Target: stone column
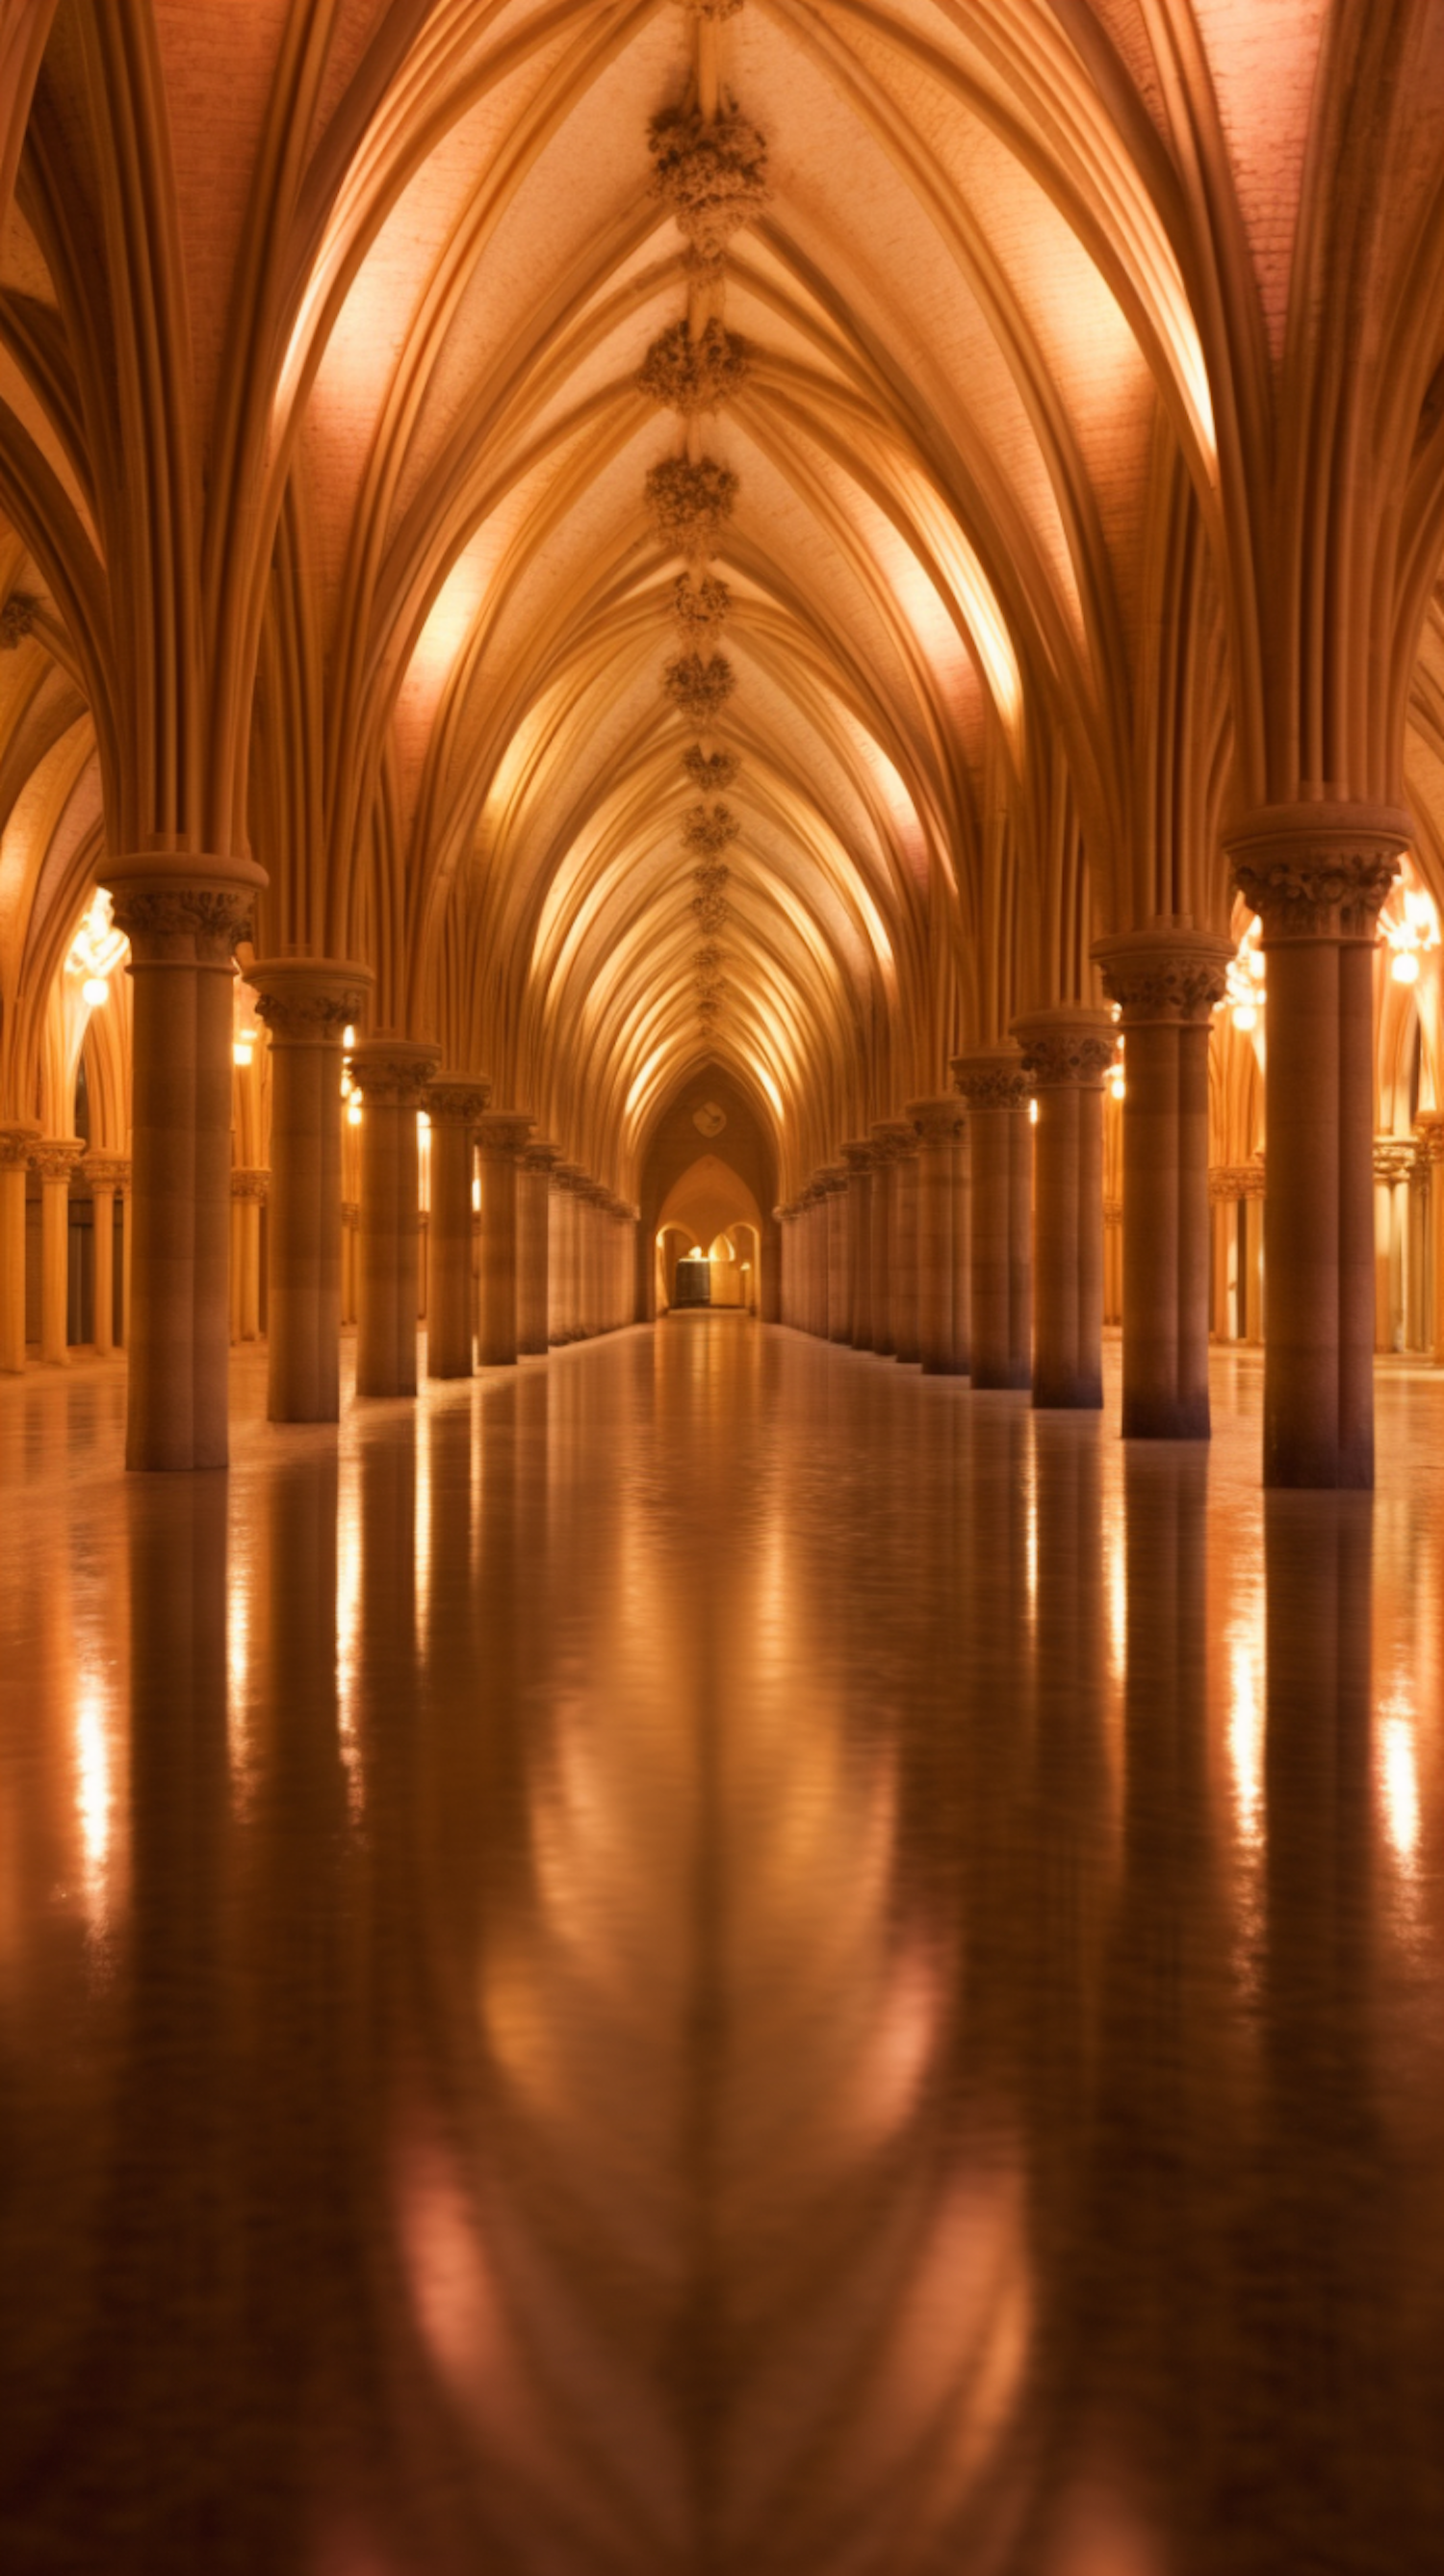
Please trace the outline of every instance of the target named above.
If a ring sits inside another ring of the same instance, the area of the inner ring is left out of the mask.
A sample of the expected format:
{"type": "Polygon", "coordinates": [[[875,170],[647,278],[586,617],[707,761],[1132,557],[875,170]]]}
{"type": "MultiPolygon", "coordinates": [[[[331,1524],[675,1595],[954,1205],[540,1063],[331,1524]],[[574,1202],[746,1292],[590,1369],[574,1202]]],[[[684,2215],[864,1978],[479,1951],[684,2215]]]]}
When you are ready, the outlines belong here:
{"type": "Polygon", "coordinates": [[[426,1094],[431,1140],[430,1276],[427,1321],[427,1378],[448,1380],[473,1375],[473,1348],[476,1311],[472,1265],[472,1185],[476,1164],[475,1135],[491,1094],[489,1082],[475,1074],[443,1074],[432,1079],[426,1094]]]}
{"type": "Polygon", "coordinates": [[[1262,948],[1268,960],[1265,1108],[1269,1179],[1264,1218],[1268,1305],[1264,1400],[1264,1480],[1266,1487],[1367,1488],[1373,1483],[1373,970],[1378,916],[1412,832],[1408,817],[1383,808],[1323,805],[1267,809],[1228,836],[1237,886],[1262,923],[1262,948]]]}
{"type": "Polygon", "coordinates": [[[417,1277],[419,1230],[419,1165],[417,1116],[439,1059],[439,1048],[425,1042],[376,1037],[357,1045],[351,1059],[353,1086],[362,1099],[356,1394],[365,1397],[415,1396],[417,1387],[417,1277]]]}
{"type": "Polygon", "coordinates": [[[1122,1258],[1123,1202],[1121,1197],[1105,1196],[1103,1203],[1105,1256],[1105,1322],[1121,1326],[1122,1312],[1122,1258]]]}
{"type": "Polygon", "coordinates": [[[130,939],[132,992],[132,1187],[129,1217],[127,1468],[144,1471],[223,1467],[228,1461],[229,1271],[234,949],[267,878],[247,859],[212,860],[158,852],[116,860],[107,871],[116,926],[130,939]]]}
{"type": "Polygon", "coordinates": [[[894,1122],[877,1121],[870,1130],[873,1158],[871,1221],[871,1304],[872,1348],[878,1356],[894,1357],[894,1278],[896,1223],[896,1166],[898,1146],[894,1122]]]}
{"type": "Polygon", "coordinates": [[[1260,1158],[1247,1171],[1243,1191],[1245,1211],[1245,1251],[1244,1304],[1245,1338],[1250,1345],[1260,1346],[1264,1339],[1263,1220],[1266,1197],[1266,1172],[1260,1158]]]}
{"type": "Polygon", "coordinates": [[[1093,947],[1109,997],[1120,1005],[1125,1047],[1126,1088],[1122,1106],[1124,1231],[1122,1432],[1125,1437],[1208,1438],[1210,1429],[1208,1382],[1208,1053],[1212,1010],[1223,995],[1231,944],[1182,920],[1161,919],[1141,929],[1102,940],[1093,947]]]}
{"type": "Polygon", "coordinates": [[[561,1159],[559,1147],[543,1139],[530,1144],[523,1154],[518,1189],[519,1298],[518,1313],[518,1348],[523,1355],[545,1355],[548,1349],[550,1292],[550,1212],[552,1171],[561,1159]]]}
{"type": "Polygon", "coordinates": [[[342,1317],[342,1032],[360,1019],[372,979],[368,969],[343,962],[298,958],[260,961],[247,976],[257,993],[257,1011],[269,1033],[271,1094],[267,1267],[268,1417],[274,1422],[330,1422],[339,1418],[339,1341],[342,1317]]]}
{"type": "Polygon", "coordinates": [[[30,1155],[38,1140],[38,1127],[32,1122],[19,1122],[0,1127],[0,1369],[7,1373],[23,1373],[26,1361],[25,1237],[26,1233],[26,1180],[30,1155]]]}
{"type": "Polygon", "coordinates": [[[94,1345],[97,1357],[110,1356],[115,1346],[115,1273],[114,1258],[116,1194],[129,1179],[129,1163],[124,1157],[87,1152],[84,1166],[92,1194],[94,1345]]]}
{"type": "Polygon", "coordinates": [[[578,1338],[577,1285],[577,1246],[578,1202],[576,1194],[582,1175],[576,1166],[564,1163],[557,1166],[554,1173],[557,1237],[556,1246],[557,1288],[555,1326],[550,1339],[564,1345],[578,1338]]]}
{"type": "Polygon", "coordinates": [[[341,1322],[343,1326],[355,1325],[357,1311],[357,1278],[358,1260],[357,1249],[360,1215],[359,1201],[342,1200],[341,1205],[341,1322]]]}
{"type": "Polygon", "coordinates": [[[962,1102],[957,1101],[958,1117],[951,1153],[953,1212],[953,1369],[956,1374],[968,1376],[972,1368],[971,1189],[971,1145],[962,1102]]]}
{"type": "Polygon", "coordinates": [[[480,1121],[478,1136],[482,1167],[482,1268],[479,1361],[482,1366],[516,1365],[518,1354],[518,1162],[534,1122],[524,1113],[492,1113],[480,1121]]]}
{"type": "Polygon", "coordinates": [[[956,1092],[908,1103],[908,1115],[917,1132],[917,1329],[919,1357],[924,1374],[955,1374],[957,1369],[954,1309],[955,1199],[954,1153],[964,1111],[956,1092]]]}
{"type": "MultiPolygon", "coordinates": [[[[885,1266],[881,1283],[885,1304],[881,1313],[874,1309],[874,1347],[883,1355],[911,1363],[918,1359],[917,1318],[917,1133],[911,1118],[877,1121],[871,1132],[881,1150],[879,1165],[882,1187],[885,1266]]],[[[874,1237],[877,1241],[877,1211],[875,1198],[874,1237]]]]}
{"type": "Polygon", "coordinates": [[[1444,1111],[1423,1112],[1417,1120],[1417,1157],[1427,1176],[1427,1199],[1433,1310],[1430,1328],[1430,1347],[1435,1364],[1444,1364],[1444,1111]]]}
{"type": "Polygon", "coordinates": [[[1238,1233],[1238,1209],[1243,1193],[1241,1176],[1235,1167],[1219,1167],[1209,1170],[1212,1241],[1213,1282],[1212,1302],[1214,1339],[1227,1344],[1238,1340],[1237,1279],[1231,1304],[1229,1286],[1230,1249],[1237,1259],[1238,1233]]]}
{"type": "Polygon", "coordinates": [[[1414,1139],[1385,1135],[1374,1138],[1373,1156],[1375,1191],[1375,1351],[1386,1354],[1403,1347],[1405,1298],[1403,1212],[1415,1158],[1414,1139]]]}
{"type": "Polygon", "coordinates": [[[259,1337],[260,1287],[260,1213],[267,1200],[271,1172],[265,1167],[232,1167],[231,1178],[231,1341],[254,1341],[259,1337]]]}
{"type": "Polygon", "coordinates": [[[849,1189],[847,1168],[841,1164],[824,1167],[817,1177],[822,1190],[826,1308],[824,1322],[825,1337],[834,1342],[848,1342],[851,1337],[851,1247],[848,1224],[849,1189]]]}
{"type": "Polygon", "coordinates": [[[1038,1409],[1101,1409],[1102,1402],[1101,1341],[1103,1309],[1103,1082],[1117,1052],[1117,1031],[1111,1013],[1080,1005],[1062,1005],[1020,1016],[1013,1024],[1036,1100],[1033,1254],[1034,1300],[1033,1406],[1038,1409]]]}
{"type": "Polygon", "coordinates": [[[971,1165],[972,1381],[975,1389],[1027,1389],[1031,1376],[1031,1128],[1028,1112],[1028,1081],[1016,1046],[1004,1044],[952,1059],[951,1070],[967,1106],[971,1165]]]}
{"type": "Polygon", "coordinates": [[[85,1149],[80,1139],[40,1139],[33,1145],[30,1159],[42,1182],[41,1324],[40,1357],[43,1364],[63,1367],[68,1361],[69,1237],[69,1201],[71,1176],[85,1149]]]}
{"type": "Polygon", "coordinates": [[[850,1341],[856,1349],[872,1349],[872,1226],[871,1222],[874,1151],[868,1140],[853,1140],[840,1148],[848,1176],[850,1341]]]}

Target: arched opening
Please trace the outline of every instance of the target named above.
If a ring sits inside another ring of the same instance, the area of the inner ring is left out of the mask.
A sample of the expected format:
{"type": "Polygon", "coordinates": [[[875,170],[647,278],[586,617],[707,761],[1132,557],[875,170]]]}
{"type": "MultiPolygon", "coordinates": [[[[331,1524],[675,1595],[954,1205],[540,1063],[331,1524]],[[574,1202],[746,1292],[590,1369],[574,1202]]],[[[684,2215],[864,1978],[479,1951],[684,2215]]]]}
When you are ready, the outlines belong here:
{"type": "Polygon", "coordinates": [[[775,1319],[778,1311],[778,1227],[772,1213],[777,1193],[777,1145],[771,1122],[737,1076],[713,1060],[697,1069],[660,1111],[640,1161],[638,1310],[645,1318],[665,1314],[677,1305],[676,1266],[693,1252],[709,1266],[704,1303],[775,1319]]]}
{"type": "Polygon", "coordinates": [[[723,1311],[757,1313],[761,1265],[761,1219],[753,1193],[741,1176],[719,1155],[704,1152],[679,1175],[660,1210],[654,1234],[656,1312],[707,1307],[723,1311]]]}

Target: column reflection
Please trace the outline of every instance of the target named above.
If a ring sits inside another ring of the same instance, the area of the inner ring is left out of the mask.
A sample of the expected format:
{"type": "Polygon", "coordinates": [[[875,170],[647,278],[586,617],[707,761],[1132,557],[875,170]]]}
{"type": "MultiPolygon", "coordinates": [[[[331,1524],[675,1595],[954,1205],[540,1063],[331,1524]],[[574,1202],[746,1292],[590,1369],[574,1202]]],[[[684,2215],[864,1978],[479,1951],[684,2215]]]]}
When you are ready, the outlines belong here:
{"type": "Polygon", "coordinates": [[[298,2576],[449,2576],[474,2567],[717,2576],[1253,2576],[1430,2565],[1444,2505],[1432,2428],[1444,2313],[1437,1856],[1439,1578],[1434,1550],[1391,1538],[1372,1626],[1372,1513],[1361,1497],[1222,1494],[1197,1447],[1114,1443],[1099,1426],[711,1318],[606,1345],[244,1464],[231,1479],[133,1480],[111,1552],[87,1538],[36,1616],[0,1581],[0,1653],[29,1639],[35,1744],[7,1711],[0,1746],[21,1822],[0,1918],[0,2004],[15,2111],[0,2219],[0,2562],[25,2576],[298,2570],[298,2576]]]}

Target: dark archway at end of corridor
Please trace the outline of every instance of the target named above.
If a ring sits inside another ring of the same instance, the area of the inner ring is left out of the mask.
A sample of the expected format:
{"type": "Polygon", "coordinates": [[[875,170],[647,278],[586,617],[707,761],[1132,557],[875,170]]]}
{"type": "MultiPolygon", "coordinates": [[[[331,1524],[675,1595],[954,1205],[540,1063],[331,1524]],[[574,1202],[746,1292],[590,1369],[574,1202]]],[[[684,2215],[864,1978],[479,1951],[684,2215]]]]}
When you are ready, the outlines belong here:
{"type": "Polygon", "coordinates": [[[699,1204],[716,1194],[719,1216],[712,1233],[751,1213],[742,1195],[755,1206],[760,1242],[758,1312],[767,1321],[778,1317],[780,1231],[773,1214],[777,1193],[778,1155],[771,1124],[741,1082],[717,1063],[707,1063],[690,1074],[659,1113],[642,1158],[637,1236],[637,1314],[648,1321],[657,1314],[655,1239],[663,1210],[689,1195],[678,1188],[695,1172],[699,1204]],[[730,1192],[737,1204],[728,1204],[728,1179],[743,1186],[730,1192]]]}

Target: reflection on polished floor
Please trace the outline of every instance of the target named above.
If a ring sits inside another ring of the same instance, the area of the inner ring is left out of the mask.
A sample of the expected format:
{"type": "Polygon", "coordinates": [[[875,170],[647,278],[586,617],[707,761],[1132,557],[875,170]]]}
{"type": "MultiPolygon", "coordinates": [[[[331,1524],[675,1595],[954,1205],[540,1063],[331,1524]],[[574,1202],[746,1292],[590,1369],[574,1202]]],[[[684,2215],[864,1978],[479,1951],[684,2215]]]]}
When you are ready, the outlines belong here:
{"type": "Polygon", "coordinates": [[[31,1377],[0,1390],[0,2041],[5,2105],[0,2196],[0,2562],[7,2570],[329,2576],[925,2576],[1295,2576],[1444,2566],[1444,1710],[1444,1383],[1426,1371],[1381,1376],[1378,1498],[1259,1492],[1256,1362],[1220,1358],[1212,1452],[1120,1445],[1110,1417],[1051,1416],[769,1328],[634,1331],[406,1404],[349,1408],[337,1435],[268,1429],[256,1361],[238,1362],[236,1460],[229,1477],[124,1478],[119,1366],[31,1377]]]}

